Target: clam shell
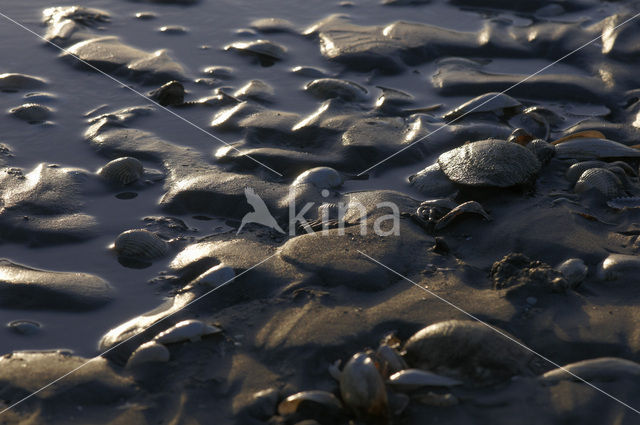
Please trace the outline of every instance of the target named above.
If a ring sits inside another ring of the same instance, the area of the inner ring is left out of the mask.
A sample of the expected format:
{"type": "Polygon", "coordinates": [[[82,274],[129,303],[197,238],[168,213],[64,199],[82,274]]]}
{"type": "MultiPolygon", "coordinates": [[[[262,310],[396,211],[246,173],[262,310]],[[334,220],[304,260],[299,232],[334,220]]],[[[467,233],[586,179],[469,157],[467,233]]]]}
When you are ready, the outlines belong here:
{"type": "Polygon", "coordinates": [[[444,376],[438,375],[434,373],[418,369],[406,369],[391,375],[387,383],[392,386],[402,391],[410,391],[425,387],[449,387],[461,385],[461,381],[444,376]]]}
{"type": "Polygon", "coordinates": [[[364,420],[374,418],[378,421],[382,418],[388,417],[388,401],[385,386],[383,381],[371,358],[366,353],[357,353],[346,364],[340,376],[340,393],[345,404],[360,418],[364,420]]]}
{"type": "Polygon", "coordinates": [[[287,416],[295,413],[305,404],[314,404],[323,409],[327,409],[331,411],[338,412],[343,409],[339,400],[331,393],[324,391],[314,390],[312,391],[305,391],[294,394],[288,397],[278,405],[278,414],[282,416],[287,416]]]}
{"type": "Polygon", "coordinates": [[[182,342],[187,340],[194,342],[199,340],[202,336],[220,333],[222,330],[215,326],[208,325],[201,321],[191,319],[180,322],[168,329],[158,334],[154,339],[157,343],[166,344],[182,342]]]}
{"type": "Polygon", "coordinates": [[[617,254],[611,254],[598,266],[597,275],[600,280],[611,281],[621,279],[627,280],[632,277],[636,277],[640,271],[640,257],[635,255],[617,254]]]}
{"type": "Polygon", "coordinates": [[[607,198],[613,198],[618,196],[622,188],[622,184],[619,178],[612,172],[603,168],[592,168],[583,172],[574,187],[574,191],[579,194],[583,193],[589,190],[594,189],[600,192],[607,198]]]}
{"type": "Polygon", "coordinates": [[[477,97],[466,102],[445,114],[443,120],[450,121],[460,117],[468,113],[473,113],[488,112],[492,111],[501,113],[509,109],[520,107],[521,103],[512,97],[502,93],[494,92],[490,92],[477,97]]]}
{"type": "Polygon", "coordinates": [[[513,375],[529,371],[528,364],[532,358],[532,353],[516,343],[517,339],[501,329],[503,335],[479,322],[464,320],[450,320],[430,325],[414,334],[405,344],[406,359],[410,366],[426,370],[433,370],[437,372],[442,367],[442,373],[449,374],[453,371],[459,376],[464,376],[481,382],[487,380],[492,381],[506,379],[513,375]],[[486,378],[483,374],[478,375],[478,369],[488,369],[492,372],[492,376],[486,378]]]}
{"type": "Polygon", "coordinates": [[[268,40],[261,39],[253,41],[246,41],[232,43],[224,47],[225,50],[233,50],[249,54],[267,57],[274,60],[279,60],[283,59],[287,51],[286,47],[268,40]]]}
{"type": "Polygon", "coordinates": [[[46,106],[33,103],[28,103],[11,109],[9,112],[15,117],[30,123],[37,123],[45,121],[52,116],[52,109],[46,106]]]}
{"type": "Polygon", "coordinates": [[[412,186],[421,193],[426,196],[435,197],[442,197],[450,195],[457,190],[456,186],[452,183],[442,171],[440,166],[437,162],[429,166],[408,178],[411,187],[412,186]]]}
{"type": "Polygon", "coordinates": [[[368,92],[365,88],[354,82],[346,80],[331,78],[320,78],[309,83],[305,86],[305,90],[317,98],[324,100],[334,98],[340,98],[347,101],[363,101],[368,99],[368,92]]]}
{"type": "Polygon", "coordinates": [[[143,229],[133,229],[121,233],[116,239],[114,243],[115,250],[120,256],[132,258],[147,259],[152,259],[164,256],[168,252],[169,248],[168,244],[154,233],[148,231],[143,229]]]}
{"type": "Polygon", "coordinates": [[[108,163],[97,171],[97,174],[101,176],[111,183],[123,185],[128,185],[140,179],[144,173],[144,168],[141,162],[135,158],[131,157],[120,157],[108,163]]]}
{"type": "Polygon", "coordinates": [[[139,346],[131,355],[127,362],[126,367],[129,368],[133,368],[145,363],[158,362],[169,362],[170,354],[167,348],[163,345],[154,341],[149,341],[139,346]]]}
{"type": "Polygon", "coordinates": [[[344,180],[341,174],[335,169],[328,167],[317,167],[305,171],[295,178],[291,186],[298,186],[304,184],[311,184],[320,189],[326,189],[335,188],[341,186],[344,180]]]}
{"type": "Polygon", "coordinates": [[[14,73],[4,73],[0,75],[0,91],[13,91],[38,88],[46,85],[45,80],[37,77],[24,74],[14,73]]]}
{"type": "Polygon", "coordinates": [[[542,165],[533,153],[526,148],[517,144],[495,139],[488,139],[481,141],[466,144],[460,147],[444,153],[438,159],[438,163],[446,176],[455,183],[473,186],[508,187],[526,183],[536,175],[542,165]]]}
{"type": "Polygon", "coordinates": [[[581,175],[587,170],[593,168],[602,168],[606,167],[607,163],[602,161],[591,160],[593,161],[584,161],[576,163],[570,166],[567,170],[565,174],[565,178],[573,185],[577,182],[581,175]]]}
{"type": "Polygon", "coordinates": [[[222,263],[209,269],[205,272],[200,275],[190,286],[195,285],[205,285],[211,287],[217,288],[221,285],[230,283],[235,277],[235,272],[233,268],[222,263]]]}
{"type": "Polygon", "coordinates": [[[569,284],[573,288],[578,287],[586,277],[588,273],[588,268],[584,262],[584,261],[578,258],[573,258],[565,261],[556,267],[556,270],[560,272],[565,278],[569,284]]]}
{"type": "Polygon", "coordinates": [[[587,381],[609,381],[619,379],[628,379],[637,380],[640,376],[640,364],[626,359],[611,357],[598,358],[580,361],[563,366],[563,368],[557,368],[543,374],[539,379],[542,383],[551,384],[566,380],[578,380],[576,377],[571,375],[564,370],[565,369],[587,381]]]}
{"type": "Polygon", "coordinates": [[[614,158],[635,158],[640,157],[640,150],[635,149],[620,143],[608,139],[588,138],[578,138],[569,140],[556,145],[556,157],[563,159],[569,158],[578,159],[591,159],[614,158]]]}

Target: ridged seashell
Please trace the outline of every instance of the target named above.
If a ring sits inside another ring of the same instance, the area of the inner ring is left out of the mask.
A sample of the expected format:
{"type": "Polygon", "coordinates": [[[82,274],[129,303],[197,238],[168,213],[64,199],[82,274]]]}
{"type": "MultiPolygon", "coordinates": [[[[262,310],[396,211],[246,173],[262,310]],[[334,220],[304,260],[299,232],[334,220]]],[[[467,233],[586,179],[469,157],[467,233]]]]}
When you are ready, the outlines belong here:
{"type": "Polygon", "coordinates": [[[599,279],[607,281],[617,280],[623,278],[627,278],[632,276],[636,277],[640,271],[640,257],[635,255],[617,254],[610,254],[598,267],[597,275],[599,279]]]}
{"type": "Polygon", "coordinates": [[[405,361],[400,355],[396,349],[384,344],[379,346],[374,355],[375,364],[383,378],[387,378],[395,373],[396,373],[409,367],[408,366],[405,361]]]}
{"type": "Polygon", "coordinates": [[[637,380],[640,376],[640,364],[626,359],[611,357],[598,358],[580,361],[563,366],[563,368],[557,368],[543,374],[539,379],[542,383],[551,384],[566,380],[578,380],[575,376],[579,377],[587,381],[610,381],[618,379],[632,379],[637,380]],[[567,370],[575,375],[572,375],[566,372],[567,370]]]}
{"type": "Polygon", "coordinates": [[[447,226],[453,222],[457,218],[464,214],[474,214],[479,215],[489,221],[492,220],[488,214],[477,201],[468,201],[464,203],[457,206],[453,209],[447,213],[441,218],[437,222],[433,230],[439,230],[447,226]]]}
{"type": "Polygon", "coordinates": [[[580,138],[566,141],[556,145],[556,157],[563,159],[592,159],[615,158],[635,158],[640,157],[640,150],[632,148],[623,144],[608,139],[586,138],[580,138]]]}
{"type": "Polygon", "coordinates": [[[19,119],[26,121],[30,123],[38,123],[48,120],[52,115],[52,109],[46,106],[33,103],[28,103],[17,107],[13,108],[9,111],[13,116],[19,119]]]}
{"type": "Polygon", "coordinates": [[[591,160],[593,161],[584,161],[576,163],[570,166],[567,170],[565,174],[565,178],[573,185],[577,182],[581,175],[587,170],[593,168],[602,168],[606,167],[607,163],[602,161],[591,160]]]}
{"type": "Polygon", "coordinates": [[[285,416],[291,415],[305,409],[312,409],[320,411],[326,410],[329,415],[331,411],[334,415],[342,410],[342,405],[338,399],[331,393],[324,391],[315,390],[311,391],[305,391],[294,394],[288,397],[278,405],[278,415],[285,416]]]}
{"type": "Polygon", "coordinates": [[[105,178],[108,182],[123,185],[128,185],[140,179],[144,173],[144,168],[141,162],[135,158],[131,157],[121,157],[109,162],[97,171],[97,174],[105,178]]]}
{"type": "Polygon", "coordinates": [[[612,172],[603,168],[592,168],[583,172],[574,187],[574,191],[579,194],[581,194],[589,190],[594,189],[600,192],[607,198],[613,198],[618,196],[622,188],[622,184],[619,178],[612,172]]]}
{"type": "Polygon", "coordinates": [[[556,270],[560,272],[565,278],[571,287],[575,288],[581,284],[586,277],[588,273],[588,268],[584,262],[584,261],[578,258],[573,258],[565,261],[556,267],[556,270]]]}
{"type": "Polygon", "coordinates": [[[263,65],[269,65],[278,60],[282,60],[286,54],[287,50],[286,47],[268,40],[260,39],[259,40],[249,41],[243,41],[235,42],[224,47],[225,50],[233,50],[241,53],[253,55],[258,57],[263,65]]]}
{"type": "Polygon", "coordinates": [[[333,78],[320,78],[309,83],[305,86],[305,90],[317,98],[324,100],[334,98],[339,98],[348,101],[362,101],[368,99],[368,91],[363,87],[356,83],[351,81],[333,78]]]}
{"type": "Polygon", "coordinates": [[[41,327],[40,323],[34,321],[24,320],[16,320],[11,322],[6,325],[12,332],[23,335],[33,335],[38,333],[41,327]]]}
{"type": "Polygon", "coordinates": [[[154,341],[149,341],[139,346],[131,355],[127,362],[126,367],[129,368],[133,368],[145,363],[160,362],[169,362],[170,354],[167,348],[163,345],[154,341]]]}
{"type": "Polygon", "coordinates": [[[535,154],[538,159],[543,165],[548,163],[552,159],[555,154],[555,147],[549,143],[543,140],[539,139],[533,139],[526,147],[535,154]]]}
{"type": "Polygon", "coordinates": [[[292,186],[298,186],[304,184],[311,184],[320,189],[326,189],[335,188],[341,186],[343,182],[343,177],[338,171],[330,167],[317,167],[307,170],[302,173],[293,181],[292,186]]]}
{"type": "Polygon", "coordinates": [[[426,370],[430,370],[447,375],[451,373],[481,382],[507,379],[513,375],[529,372],[528,364],[533,357],[530,352],[514,341],[519,341],[505,331],[497,328],[502,334],[479,322],[464,320],[450,320],[433,324],[417,332],[405,343],[406,359],[410,366],[426,370]],[[487,376],[483,369],[491,371],[491,375],[487,376]]]}
{"type": "Polygon", "coordinates": [[[442,197],[450,195],[457,190],[456,186],[452,183],[442,171],[438,163],[435,163],[430,166],[409,177],[409,184],[425,196],[436,197],[442,197]]]}
{"type": "Polygon", "coordinates": [[[270,85],[260,80],[252,80],[232,94],[234,97],[240,100],[244,100],[251,99],[262,101],[267,101],[271,100],[275,93],[274,88],[270,85]]]}
{"type": "Polygon", "coordinates": [[[619,198],[615,198],[607,201],[607,205],[612,208],[616,209],[635,208],[640,208],[640,197],[621,197],[619,198]]]}
{"type": "Polygon", "coordinates": [[[461,385],[461,381],[419,369],[406,369],[389,376],[388,384],[401,391],[411,391],[426,387],[449,387],[461,385]]]}
{"type": "Polygon", "coordinates": [[[541,166],[536,156],[526,148],[517,144],[495,139],[488,139],[480,141],[469,143],[444,153],[438,159],[438,163],[446,176],[455,183],[472,186],[499,187],[508,187],[526,183],[537,174],[541,166]]]}
{"type": "Polygon", "coordinates": [[[115,250],[120,256],[132,258],[145,259],[152,259],[164,256],[168,252],[169,248],[168,244],[154,233],[148,231],[143,229],[133,229],[121,233],[116,239],[114,243],[115,250]]]}
{"type": "Polygon", "coordinates": [[[512,97],[503,93],[491,92],[477,97],[466,102],[447,113],[442,117],[446,121],[450,121],[469,113],[492,112],[497,112],[501,114],[506,110],[514,109],[520,107],[521,103],[512,97]]]}
{"type": "Polygon", "coordinates": [[[343,370],[340,377],[340,392],[345,405],[352,409],[358,417],[364,420],[369,420],[384,423],[388,417],[388,401],[385,386],[383,381],[371,358],[366,353],[357,353],[348,361],[343,370]]]}
{"type": "Polygon", "coordinates": [[[178,81],[173,80],[148,93],[149,97],[161,105],[164,106],[180,105],[184,103],[185,90],[183,85],[178,81]]]}
{"type": "Polygon", "coordinates": [[[168,329],[158,334],[154,339],[157,343],[165,344],[176,343],[186,341],[196,342],[200,340],[202,336],[220,333],[222,330],[218,327],[206,324],[199,320],[190,319],[182,321],[168,329]]]}

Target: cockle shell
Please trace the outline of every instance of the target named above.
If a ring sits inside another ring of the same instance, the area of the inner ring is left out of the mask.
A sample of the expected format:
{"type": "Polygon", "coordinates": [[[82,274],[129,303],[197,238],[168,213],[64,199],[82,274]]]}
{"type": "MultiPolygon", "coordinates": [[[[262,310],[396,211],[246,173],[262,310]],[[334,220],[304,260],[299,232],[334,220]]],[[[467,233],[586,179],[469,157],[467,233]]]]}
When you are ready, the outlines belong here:
{"type": "Polygon", "coordinates": [[[33,103],[28,103],[11,109],[10,113],[15,117],[30,123],[39,123],[45,121],[51,117],[52,113],[52,109],[46,106],[33,103]]]}
{"type": "Polygon", "coordinates": [[[334,98],[340,98],[347,101],[362,101],[368,99],[368,93],[366,89],[358,84],[351,81],[332,78],[320,78],[309,83],[305,86],[305,90],[317,98],[324,100],[334,98]]]}
{"type": "Polygon", "coordinates": [[[584,161],[576,163],[570,166],[567,170],[565,174],[565,178],[574,186],[584,171],[593,168],[602,168],[606,167],[607,163],[603,161],[592,160],[590,161],[584,161]]]}
{"type": "Polygon", "coordinates": [[[366,353],[357,353],[346,364],[340,376],[340,393],[345,404],[361,419],[374,421],[380,423],[385,423],[388,416],[388,401],[385,386],[383,381],[371,358],[366,353]]]}
{"type": "Polygon", "coordinates": [[[537,174],[541,166],[536,156],[526,148],[517,144],[495,139],[489,139],[466,144],[444,153],[438,159],[438,163],[446,176],[455,183],[472,186],[499,187],[508,187],[526,183],[537,174]]]}
{"type": "Polygon", "coordinates": [[[141,162],[135,158],[131,157],[121,157],[109,162],[97,171],[97,174],[101,176],[111,183],[123,185],[128,185],[140,179],[144,173],[144,168],[141,162]]]}
{"type": "Polygon", "coordinates": [[[640,364],[626,359],[611,357],[604,357],[594,359],[584,360],[566,365],[561,368],[554,369],[543,374],[539,379],[543,384],[551,384],[566,380],[572,380],[579,381],[576,376],[588,381],[610,381],[618,379],[629,379],[636,380],[640,378],[640,364]],[[566,372],[568,371],[574,374],[572,375],[566,372]]]}
{"type": "Polygon", "coordinates": [[[206,324],[199,320],[190,319],[190,320],[181,321],[172,327],[158,334],[154,339],[157,343],[165,344],[176,343],[186,341],[190,341],[194,342],[200,340],[202,336],[220,333],[222,330],[218,327],[206,324]]]}
{"type": "Polygon", "coordinates": [[[152,259],[164,256],[168,252],[169,248],[168,244],[154,233],[148,231],[143,229],[133,229],[121,233],[116,239],[114,243],[115,250],[120,256],[132,258],[145,259],[152,259]]]}
{"type": "Polygon", "coordinates": [[[397,389],[403,391],[410,391],[425,387],[448,387],[462,385],[461,381],[419,369],[406,369],[389,376],[388,384],[397,389]]]}
{"type": "Polygon", "coordinates": [[[594,189],[600,192],[607,198],[614,198],[618,196],[622,188],[622,183],[618,177],[612,172],[603,168],[592,168],[583,172],[574,187],[574,191],[579,194],[581,194],[589,190],[594,189]]]}
{"type": "Polygon", "coordinates": [[[302,173],[293,181],[292,186],[298,186],[304,184],[311,184],[320,189],[326,189],[335,188],[341,186],[344,181],[342,175],[334,169],[329,167],[317,167],[307,170],[302,173]]]}
{"type": "Polygon", "coordinates": [[[287,416],[295,413],[306,404],[315,404],[320,408],[335,412],[338,412],[342,410],[342,405],[338,399],[331,393],[325,391],[315,390],[310,391],[305,391],[294,394],[288,397],[278,405],[278,414],[282,416],[287,416]]]}
{"type": "Polygon", "coordinates": [[[496,112],[501,114],[506,110],[515,109],[521,106],[520,102],[512,97],[502,93],[494,92],[490,92],[477,97],[466,102],[447,113],[442,117],[446,121],[450,121],[458,118],[466,114],[472,113],[489,112],[496,112]]]}
{"type": "Polygon", "coordinates": [[[460,376],[482,382],[487,381],[491,382],[508,378],[514,375],[529,371],[528,364],[532,357],[532,353],[520,345],[517,339],[506,332],[495,327],[497,331],[479,322],[464,320],[450,320],[430,325],[414,334],[405,344],[406,353],[405,357],[410,366],[438,372],[441,367],[443,374],[448,375],[453,371],[456,377],[460,376]],[[492,372],[490,377],[478,372],[480,368],[492,372]]]}
{"type": "Polygon", "coordinates": [[[145,363],[158,362],[169,362],[170,354],[167,348],[163,345],[155,341],[149,341],[139,346],[131,355],[127,362],[126,367],[129,368],[133,368],[145,363]]]}

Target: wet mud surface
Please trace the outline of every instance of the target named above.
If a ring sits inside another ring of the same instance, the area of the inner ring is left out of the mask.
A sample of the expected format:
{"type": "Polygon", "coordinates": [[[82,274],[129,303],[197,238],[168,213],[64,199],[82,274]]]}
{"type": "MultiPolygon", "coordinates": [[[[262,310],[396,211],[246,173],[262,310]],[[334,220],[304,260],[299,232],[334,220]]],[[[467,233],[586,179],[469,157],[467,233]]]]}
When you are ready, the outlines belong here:
{"type": "Polygon", "coordinates": [[[151,1],[93,1],[71,6],[39,1],[1,5],[0,11],[43,38],[0,16],[0,129],[0,325],[0,403],[2,424],[235,424],[604,423],[633,424],[640,416],[639,247],[640,221],[638,53],[639,37],[635,3],[586,0],[549,2],[463,1],[303,2],[151,1]],[[273,215],[260,225],[249,221],[264,207],[273,215]],[[33,396],[24,398],[77,367],[75,372],[33,396]]]}

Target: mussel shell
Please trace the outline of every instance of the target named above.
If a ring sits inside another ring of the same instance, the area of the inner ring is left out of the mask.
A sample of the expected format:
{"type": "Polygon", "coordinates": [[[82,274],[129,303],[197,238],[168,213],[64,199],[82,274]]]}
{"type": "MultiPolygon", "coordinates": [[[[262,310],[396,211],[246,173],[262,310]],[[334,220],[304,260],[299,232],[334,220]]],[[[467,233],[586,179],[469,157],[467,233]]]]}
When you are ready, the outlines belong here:
{"type": "Polygon", "coordinates": [[[583,172],[574,187],[574,191],[579,194],[594,189],[600,192],[607,198],[614,198],[618,196],[622,188],[622,184],[619,178],[612,172],[603,168],[592,168],[583,172]]]}
{"type": "Polygon", "coordinates": [[[169,248],[168,244],[154,233],[148,231],[143,229],[133,229],[121,233],[116,239],[114,243],[115,250],[120,256],[125,257],[141,259],[152,259],[164,256],[168,252],[169,248]]]}
{"type": "Polygon", "coordinates": [[[368,419],[380,422],[388,417],[388,401],[385,386],[381,376],[376,368],[374,363],[370,357],[364,353],[357,353],[347,363],[344,368],[340,377],[340,393],[345,404],[360,418],[366,420],[368,419]]]}
{"type": "Polygon", "coordinates": [[[101,176],[111,183],[122,185],[128,185],[140,179],[144,173],[144,168],[141,162],[135,158],[131,157],[120,157],[108,163],[98,170],[97,174],[101,176]]]}

